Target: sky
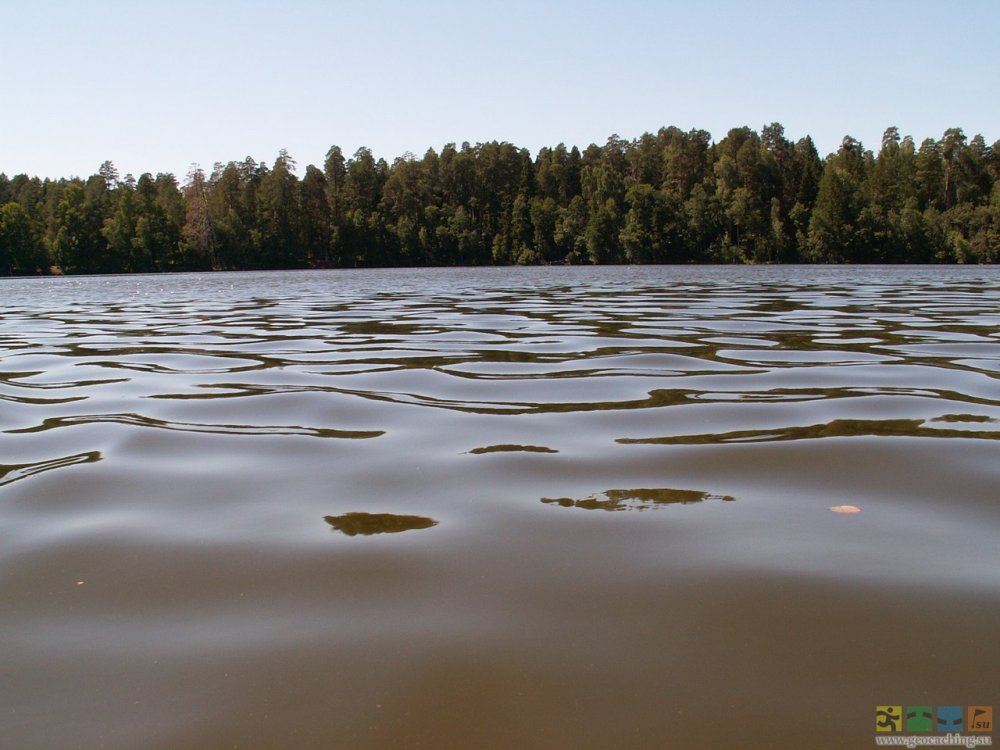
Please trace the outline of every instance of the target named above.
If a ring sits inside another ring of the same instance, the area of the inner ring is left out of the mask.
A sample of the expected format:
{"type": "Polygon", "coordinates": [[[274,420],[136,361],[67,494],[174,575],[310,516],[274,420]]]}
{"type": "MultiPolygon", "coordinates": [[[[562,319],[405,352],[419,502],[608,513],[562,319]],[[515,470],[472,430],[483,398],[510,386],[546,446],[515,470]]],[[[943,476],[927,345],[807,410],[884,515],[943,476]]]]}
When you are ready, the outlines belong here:
{"type": "Polygon", "coordinates": [[[300,176],[308,164],[322,165],[329,147],[337,144],[348,157],[362,146],[388,161],[450,143],[507,141],[536,153],[542,146],[603,144],[612,133],[629,140],[665,126],[707,130],[717,142],[733,127],[781,123],[791,141],[810,134],[822,155],[835,151],[846,134],[877,152],[887,126],[921,141],[956,126],[993,144],[1000,136],[1000,0],[967,0],[960,4],[904,0],[654,2],[637,0],[507,0],[491,3],[450,0],[361,0],[349,3],[326,0],[0,0],[0,46],[5,72],[0,101],[0,172],[44,177],[89,176],[110,159],[121,174],[173,172],[181,181],[195,163],[210,171],[214,163],[251,158],[271,164],[283,148],[297,161],[300,176]]]}

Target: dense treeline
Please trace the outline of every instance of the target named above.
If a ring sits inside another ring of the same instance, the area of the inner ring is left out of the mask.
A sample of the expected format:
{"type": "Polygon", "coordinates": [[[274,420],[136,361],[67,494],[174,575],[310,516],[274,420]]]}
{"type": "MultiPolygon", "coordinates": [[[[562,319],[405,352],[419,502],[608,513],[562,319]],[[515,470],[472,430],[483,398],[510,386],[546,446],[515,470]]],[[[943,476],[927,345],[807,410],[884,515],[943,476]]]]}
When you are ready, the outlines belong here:
{"type": "Polygon", "coordinates": [[[450,144],[419,159],[408,153],[389,164],[362,147],[349,159],[334,145],[321,168],[309,165],[300,179],[293,159],[283,150],[271,167],[252,159],[215,165],[211,175],[194,168],[182,184],[171,174],[120,177],[110,161],[91,177],[52,180],[0,174],[0,274],[142,272],[223,269],[566,263],[753,263],[776,262],[862,263],[997,262],[1000,258],[1000,141],[989,148],[980,135],[969,140],[960,129],[948,129],[940,140],[926,139],[919,146],[893,128],[886,130],[877,154],[847,136],[837,152],[821,159],[810,137],[789,142],[776,122],[756,132],[746,127],[733,129],[717,143],[703,130],[682,131],[672,126],[629,142],[612,135],[603,146],[542,148],[536,157],[508,143],[450,144]]]}

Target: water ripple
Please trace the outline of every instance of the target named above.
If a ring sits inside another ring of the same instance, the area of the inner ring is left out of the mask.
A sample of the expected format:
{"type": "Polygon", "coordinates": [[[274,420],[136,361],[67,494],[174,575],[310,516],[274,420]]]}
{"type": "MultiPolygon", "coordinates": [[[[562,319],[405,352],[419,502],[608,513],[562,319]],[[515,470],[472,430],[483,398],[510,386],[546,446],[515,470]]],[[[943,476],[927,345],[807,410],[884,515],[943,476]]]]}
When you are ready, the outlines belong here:
{"type": "Polygon", "coordinates": [[[474,462],[484,473],[522,466],[525,480],[551,470],[613,473],[633,461],[657,473],[643,445],[722,447],[835,438],[957,438],[992,445],[1000,412],[1000,278],[992,269],[796,269],[566,268],[498,272],[482,269],[345,273],[188,275],[16,281],[5,288],[0,356],[0,448],[9,456],[60,454],[103,457],[102,470],[145,460],[140,469],[151,472],[161,459],[156,449],[168,431],[205,436],[187,446],[169,445],[175,460],[234,460],[224,436],[244,436],[245,463],[309,477],[323,461],[293,440],[285,451],[270,437],[387,438],[348,451],[357,464],[330,464],[336,480],[364,488],[401,466],[447,476],[457,455],[496,454],[474,462]],[[116,440],[130,428],[148,428],[142,440],[116,440]],[[302,449],[311,463],[299,464],[302,449]]]}
{"type": "Polygon", "coordinates": [[[29,463],[8,465],[0,464],[0,485],[8,484],[51,470],[61,469],[80,464],[97,462],[102,458],[101,453],[97,451],[89,452],[29,463]]]}
{"type": "MultiPolygon", "coordinates": [[[[967,430],[929,427],[920,419],[896,419],[876,420],[854,419],[835,419],[827,423],[771,429],[736,430],[727,432],[640,438],[617,438],[616,443],[628,445],[684,445],[771,442],[846,437],[892,437],[957,438],[991,440],[1000,439],[1000,430],[967,430]]],[[[960,420],[943,417],[933,421],[956,421],[993,422],[997,420],[969,415],[960,420]]]]}
{"type": "Polygon", "coordinates": [[[126,414],[97,414],[47,418],[39,425],[32,427],[5,430],[9,434],[39,433],[68,426],[106,423],[196,433],[240,435],[289,435],[328,438],[353,439],[367,439],[381,436],[385,432],[376,430],[359,431],[293,426],[185,423],[160,420],[134,413],[126,414]]]}

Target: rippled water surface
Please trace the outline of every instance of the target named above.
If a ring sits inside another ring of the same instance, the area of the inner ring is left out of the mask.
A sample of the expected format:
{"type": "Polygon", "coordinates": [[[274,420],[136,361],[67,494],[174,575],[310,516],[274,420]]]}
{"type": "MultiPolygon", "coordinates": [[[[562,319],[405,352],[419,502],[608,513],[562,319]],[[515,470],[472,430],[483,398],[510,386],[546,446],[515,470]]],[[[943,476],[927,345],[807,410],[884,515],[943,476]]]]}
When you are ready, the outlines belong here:
{"type": "Polygon", "coordinates": [[[1000,538],[1000,270],[993,268],[548,268],[275,273],[0,280],[0,746],[14,748],[560,748],[855,747],[872,745],[876,704],[999,704],[1000,538]],[[845,503],[862,508],[850,516],[827,511],[845,503]]]}

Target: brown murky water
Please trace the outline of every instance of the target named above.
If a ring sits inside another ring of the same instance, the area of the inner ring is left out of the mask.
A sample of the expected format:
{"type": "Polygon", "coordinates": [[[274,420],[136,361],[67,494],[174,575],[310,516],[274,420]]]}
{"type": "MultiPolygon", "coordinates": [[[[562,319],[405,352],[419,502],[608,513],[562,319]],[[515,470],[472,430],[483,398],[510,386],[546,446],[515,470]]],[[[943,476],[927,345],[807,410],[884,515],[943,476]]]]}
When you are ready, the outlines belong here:
{"type": "Polygon", "coordinates": [[[0,748],[372,748],[840,748],[873,746],[876,704],[1000,705],[1000,268],[550,268],[194,275],[0,280],[0,748]],[[845,503],[863,509],[852,516],[827,511],[845,503]]]}

